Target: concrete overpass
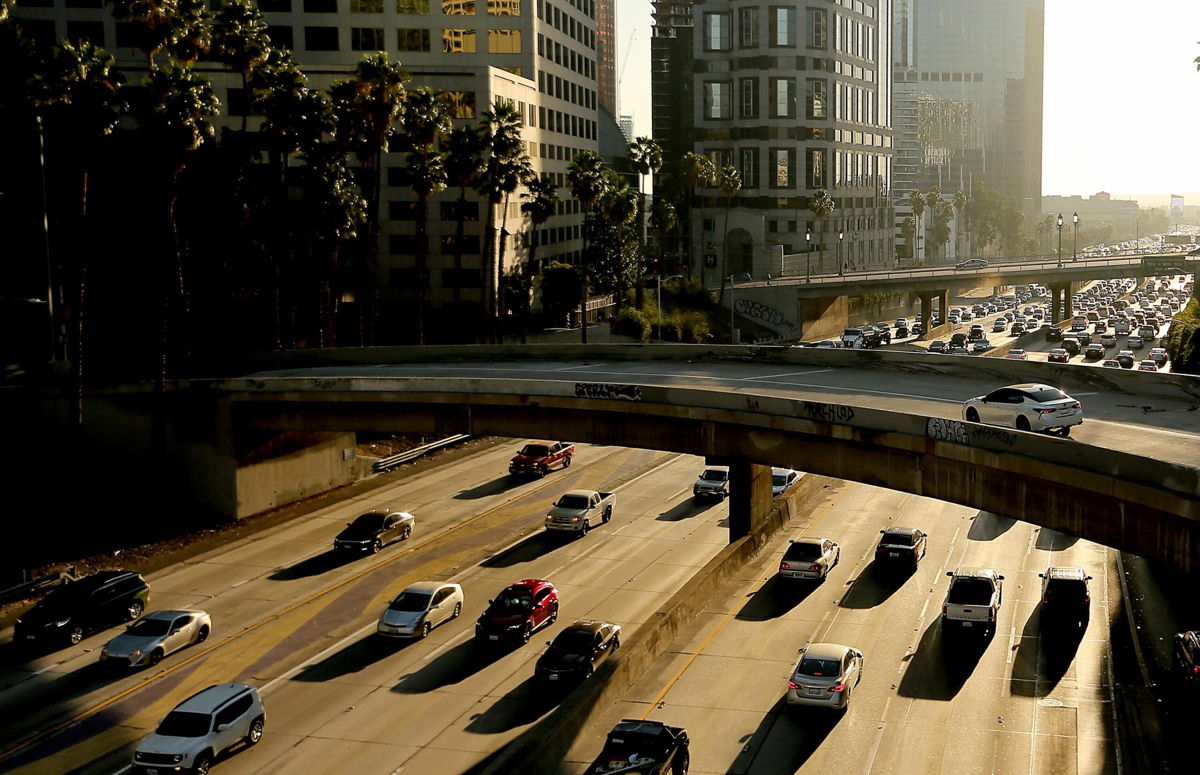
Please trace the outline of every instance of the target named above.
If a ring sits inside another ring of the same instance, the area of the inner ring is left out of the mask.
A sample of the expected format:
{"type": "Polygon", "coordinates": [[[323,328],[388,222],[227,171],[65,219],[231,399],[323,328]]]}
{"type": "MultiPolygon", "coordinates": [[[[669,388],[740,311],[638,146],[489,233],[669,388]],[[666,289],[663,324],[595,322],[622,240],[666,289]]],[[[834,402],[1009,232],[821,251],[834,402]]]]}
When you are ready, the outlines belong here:
{"type": "Polygon", "coordinates": [[[406,348],[328,352],[343,364],[318,366],[312,354],[293,354],[292,366],[208,385],[220,407],[221,437],[233,438],[240,430],[316,432],[365,429],[397,431],[550,437],[699,454],[732,464],[731,537],[746,534],[769,497],[769,466],[779,465],[936,498],[1020,519],[1192,570],[1200,570],[1200,469],[1195,468],[1200,426],[1193,413],[1165,423],[1160,413],[1186,412],[1200,404],[1200,379],[1175,375],[1156,375],[988,359],[954,359],[924,354],[671,346],[663,347],[406,348]],[[960,400],[998,385],[1036,380],[1095,389],[1086,400],[1089,422],[1070,440],[977,425],[956,419],[960,400]],[[920,396],[931,384],[944,398],[920,396]]]}
{"type": "Polygon", "coordinates": [[[985,269],[955,270],[953,266],[853,272],[842,275],[787,276],[765,281],[739,283],[726,291],[726,304],[732,304],[739,315],[773,329],[782,336],[828,336],[841,331],[846,311],[839,309],[839,301],[847,297],[904,292],[917,294],[926,321],[934,306],[943,310],[948,307],[949,290],[954,287],[1001,286],[1037,282],[1050,288],[1056,301],[1051,306],[1052,322],[1058,322],[1058,307],[1065,307],[1068,319],[1072,314],[1072,289],[1085,281],[1150,276],[1168,273],[1194,273],[1200,264],[1200,259],[1179,252],[1157,255],[1123,256],[1058,261],[1038,259],[994,260],[985,269]]]}

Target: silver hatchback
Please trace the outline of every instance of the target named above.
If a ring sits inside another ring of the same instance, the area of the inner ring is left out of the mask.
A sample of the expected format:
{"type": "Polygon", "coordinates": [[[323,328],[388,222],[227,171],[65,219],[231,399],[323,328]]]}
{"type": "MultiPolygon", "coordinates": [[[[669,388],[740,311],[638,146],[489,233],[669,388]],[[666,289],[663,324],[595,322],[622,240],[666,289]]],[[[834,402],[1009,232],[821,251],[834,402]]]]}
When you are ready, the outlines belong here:
{"type": "Polygon", "coordinates": [[[423,638],[437,625],[456,618],[461,614],[464,600],[462,588],[458,584],[443,582],[427,581],[413,584],[389,603],[388,607],[381,615],[377,624],[377,633],[384,636],[423,638]]]}

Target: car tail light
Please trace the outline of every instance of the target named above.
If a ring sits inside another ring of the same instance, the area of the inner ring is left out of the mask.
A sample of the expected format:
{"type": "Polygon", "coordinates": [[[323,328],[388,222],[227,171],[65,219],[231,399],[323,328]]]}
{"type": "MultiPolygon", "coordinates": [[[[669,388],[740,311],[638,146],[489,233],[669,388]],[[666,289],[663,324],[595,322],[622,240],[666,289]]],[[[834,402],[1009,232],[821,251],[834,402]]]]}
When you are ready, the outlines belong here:
{"type": "Polygon", "coordinates": [[[845,683],[840,683],[836,685],[831,687],[827,690],[831,693],[842,693],[845,689],[845,683]]]}
{"type": "Polygon", "coordinates": [[[789,689],[797,690],[802,687],[794,681],[789,680],[788,685],[789,689]]]}
{"type": "Polygon", "coordinates": [[[945,603],[942,610],[942,614],[945,615],[948,613],[948,607],[945,603]]]}
{"type": "Polygon", "coordinates": [[[1054,412],[1055,410],[1051,408],[1047,408],[1043,409],[1039,409],[1038,412],[1043,415],[1050,414],[1054,412]]]}
{"type": "Polygon", "coordinates": [[[782,569],[791,569],[791,567],[789,563],[785,562],[781,562],[780,567],[782,569]]]}
{"type": "Polygon", "coordinates": [[[1081,404],[1080,402],[1076,402],[1073,406],[1072,408],[1076,409],[1080,409],[1081,408],[1081,404]]]}
{"type": "Polygon", "coordinates": [[[814,564],[809,567],[810,572],[811,571],[820,571],[822,567],[818,564],[814,564]]]}
{"type": "Polygon", "coordinates": [[[1193,666],[1192,671],[1193,675],[1195,675],[1200,674],[1200,666],[1193,666]]]}

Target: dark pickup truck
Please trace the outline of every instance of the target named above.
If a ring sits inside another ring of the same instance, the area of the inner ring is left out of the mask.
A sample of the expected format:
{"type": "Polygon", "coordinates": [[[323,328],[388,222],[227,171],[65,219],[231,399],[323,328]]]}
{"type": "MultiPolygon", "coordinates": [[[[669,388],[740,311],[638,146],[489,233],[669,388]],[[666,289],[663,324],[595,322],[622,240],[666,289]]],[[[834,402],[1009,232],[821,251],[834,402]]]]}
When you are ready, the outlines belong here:
{"type": "Polygon", "coordinates": [[[551,470],[558,467],[565,468],[570,466],[575,450],[575,445],[560,441],[528,441],[511,460],[509,466],[509,474],[515,476],[544,476],[551,470]]]}
{"type": "Polygon", "coordinates": [[[586,771],[587,775],[686,775],[689,767],[689,739],[685,729],[666,725],[656,721],[626,719],[618,723],[609,734],[601,753],[586,771]]]}

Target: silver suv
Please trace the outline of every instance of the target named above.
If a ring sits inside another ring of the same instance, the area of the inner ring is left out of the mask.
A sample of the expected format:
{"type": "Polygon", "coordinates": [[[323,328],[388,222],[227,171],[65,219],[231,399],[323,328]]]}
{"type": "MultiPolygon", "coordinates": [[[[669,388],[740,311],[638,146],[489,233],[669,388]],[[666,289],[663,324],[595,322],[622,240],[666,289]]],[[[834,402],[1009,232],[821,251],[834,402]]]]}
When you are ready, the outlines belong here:
{"type": "Polygon", "coordinates": [[[230,683],[211,686],[183,701],[162,720],[155,731],[138,745],[133,754],[132,772],[136,775],[155,775],[184,770],[199,775],[206,775],[215,757],[241,741],[252,746],[262,738],[264,723],[264,710],[256,688],[249,685],[230,683]]]}

